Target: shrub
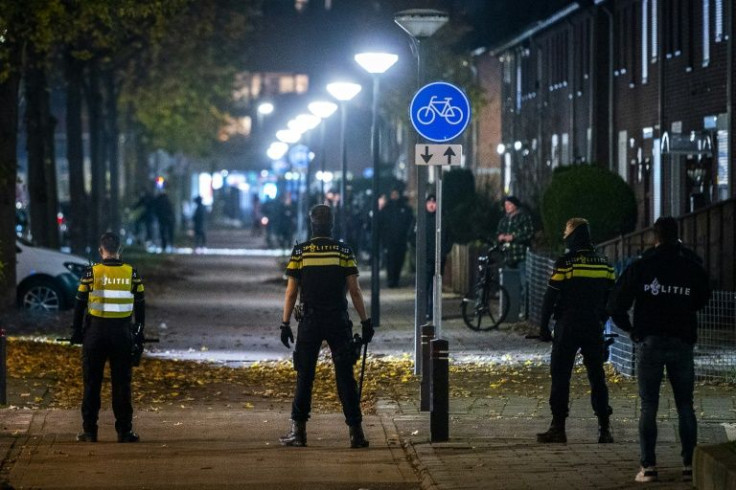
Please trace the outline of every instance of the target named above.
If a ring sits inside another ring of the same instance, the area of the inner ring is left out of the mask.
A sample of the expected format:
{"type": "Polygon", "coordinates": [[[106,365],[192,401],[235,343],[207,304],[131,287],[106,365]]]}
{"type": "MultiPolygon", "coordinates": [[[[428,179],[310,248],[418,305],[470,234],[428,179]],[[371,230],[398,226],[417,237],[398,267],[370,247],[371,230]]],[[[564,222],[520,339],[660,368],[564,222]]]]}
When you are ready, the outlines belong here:
{"type": "Polygon", "coordinates": [[[542,197],[541,215],[547,243],[554,248],[559,248],[562,243],[562,233],[566,221],[572,217],[583,217],[589,220],[593,242],[598,243],[635,230],[637,208],[634,192],[617,174],[595,165],[575,165],[556,169],[549,184],[542,197]]]}
{"type": "Polygon", "coordinates": [[[503,214],[501,206],[490,197],[490,193],[482,192],[476,192],[473,174],[469,169],[453,169],[444,174],[443,181],[443,226],[447,226],[450,238],[454,243],[465,244],[475,240],[487,240],[493,237],[499,220],[503,214]]]}

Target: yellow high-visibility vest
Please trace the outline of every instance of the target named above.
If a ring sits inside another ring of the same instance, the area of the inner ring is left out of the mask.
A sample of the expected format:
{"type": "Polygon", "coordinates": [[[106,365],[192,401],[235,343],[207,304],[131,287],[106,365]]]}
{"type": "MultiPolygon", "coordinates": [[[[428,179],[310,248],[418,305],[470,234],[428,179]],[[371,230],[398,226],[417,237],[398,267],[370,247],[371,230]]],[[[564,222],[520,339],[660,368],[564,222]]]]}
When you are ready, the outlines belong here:
{"type": "Polygon", "coordinates": [[[87,282],[83,280],[78,290],[88,289],[88,311],[91,316],[105,318],[124,318],[132,315],[134,306],[134,292],[142,292],[143,286],[139,279],[134,282],[133,269],[130,265],[126,264],[112,266],[103,264],[97,264],[92,267],[92,280],[87,282]]]}

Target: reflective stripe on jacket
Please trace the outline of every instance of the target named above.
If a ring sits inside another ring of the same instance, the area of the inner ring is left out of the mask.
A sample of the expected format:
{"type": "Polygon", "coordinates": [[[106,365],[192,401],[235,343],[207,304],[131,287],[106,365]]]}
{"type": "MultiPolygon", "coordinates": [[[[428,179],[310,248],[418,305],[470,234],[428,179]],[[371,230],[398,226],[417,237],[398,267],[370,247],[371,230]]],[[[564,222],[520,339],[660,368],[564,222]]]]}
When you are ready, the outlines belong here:
{"type": "Polygon", "coordinates": [[[111,265],[102,263],[94,265],[91,269],[91,274],[86,275],[80,283],[78,293],[88,293],[88,312],[92,317],[107,318],[124,318],[132,315],[134,307],[134,293],[143,293],[143,286],[141,280],[134,272],[133,267],[127,264],[111,265]]]}

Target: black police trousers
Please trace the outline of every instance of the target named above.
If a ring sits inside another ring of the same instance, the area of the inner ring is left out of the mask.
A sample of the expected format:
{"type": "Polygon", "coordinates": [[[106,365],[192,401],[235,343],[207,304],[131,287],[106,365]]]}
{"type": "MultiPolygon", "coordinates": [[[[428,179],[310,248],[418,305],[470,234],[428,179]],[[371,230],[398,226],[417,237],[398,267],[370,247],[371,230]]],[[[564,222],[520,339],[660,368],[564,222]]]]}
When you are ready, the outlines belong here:
{"type": "Polygon", "coordinates": [[[551,357],[551,377],[552,381],[549,402],[553,418],[562,419],[567,417],[569,409],[569,403],[570,381],[577,352],[581,351],[591,389],[591,403],[594,413],[598,416],[608,416],[612,412],[609,406],[609,396],[603,366],[605,359],[605,349],[602,326],[597,320],[564,320],[559,320],[555,326],[555,334],[551,357]]]}
{"type": "Polygon", "coordinates": [[[111,373],[112,395],[112,406],[115,419],[115,427],[118,434],[132,430],[132,419],[133,411],[131,399],[131,385],[132,373],[131,354],[132,340],[130,330],[130,318],[118,319],[95,319],[91,321],[84,334],[83,349],[83,372],[84,388],[82,406],[83,428],[85,432],[96,433],[98,417],[101,404],[101,388],[105,363],[109,360],[111,373]]]}
{"type": "Polygon", "coordinates": [[[297,372],[295,396],[292,405],[291,420],[307,422],[310,416],[313,385],[319,353],[323,340],[330,346],[335,372],[338,395],[341,402],[346,424],[350,426],[359,425],[362,421],[362,417],[358,395],[357,385],[354,377],[353,368],[356,359],[350,348],[350,343],[352,336],[352,325],[346,312],[342,311],[327,312],[311,311],[307,309],[299,324],[294,353],[294,367],[297,372]]]}

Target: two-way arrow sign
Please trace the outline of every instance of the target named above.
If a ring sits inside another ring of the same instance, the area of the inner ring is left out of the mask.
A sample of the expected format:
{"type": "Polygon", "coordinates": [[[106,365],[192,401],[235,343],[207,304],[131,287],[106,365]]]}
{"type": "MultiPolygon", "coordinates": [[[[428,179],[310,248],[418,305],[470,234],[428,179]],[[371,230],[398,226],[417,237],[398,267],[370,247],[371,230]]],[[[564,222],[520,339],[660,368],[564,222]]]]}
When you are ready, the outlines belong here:
{"type": "Polygon", "coordinates": [[[462,157],[462,145],[425,144],[417,144],[415,147],[415,165],[460,165],[462,157]]]}

